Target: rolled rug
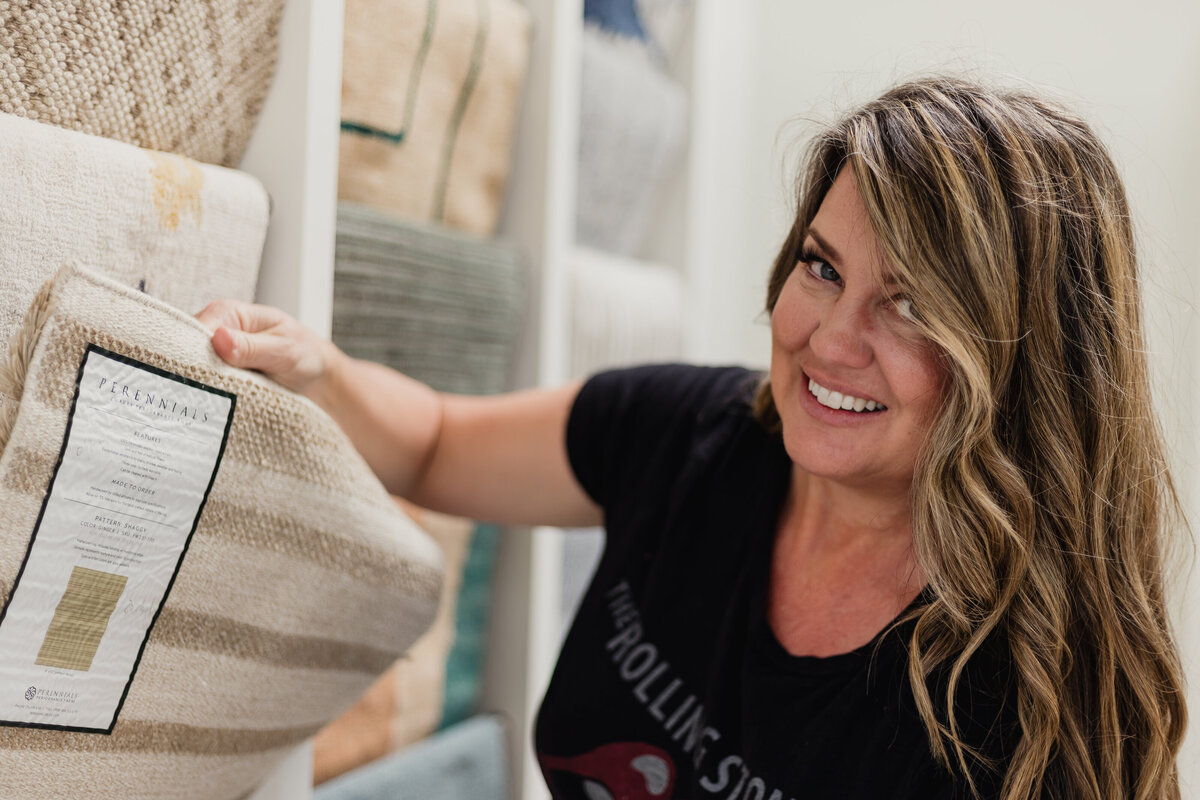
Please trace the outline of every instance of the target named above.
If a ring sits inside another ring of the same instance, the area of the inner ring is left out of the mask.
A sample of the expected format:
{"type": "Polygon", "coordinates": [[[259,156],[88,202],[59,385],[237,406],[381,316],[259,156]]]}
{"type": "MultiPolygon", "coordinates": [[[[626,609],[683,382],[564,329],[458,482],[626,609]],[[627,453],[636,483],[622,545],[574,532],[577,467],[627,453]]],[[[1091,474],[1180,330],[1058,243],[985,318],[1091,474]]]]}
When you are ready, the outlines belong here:
{"type": "Polygon", "coordinates": [[[275,71],[279,26],[285,0],[175,0],[171,3],[123,2],[78,2],[71,0],[2,3],[4,47],[0,48],[0,111],[156,150],[185,155],[203,162],[234,166],[241,160],[275,71]]]}
{"type": "Polygon", "coordinates": [[[347,707],[418,638],[435,616],[443,566],[438,548],[402,514],[334,422],[313,404],[257,375],[227,366],[212,353],[208,332],[192,317],[94,272],[68,266],[39,293],[0,373],[0,447],[0,789],[1,797],[145,800],[237,800],[248,795],[286,754],[347,707]]]}
{"type": "Polygon", "coordinates": [[[610,33],[588,23],[582,33],[581,97],[577,199],[577,238],[580,244],[625,256],[639,256],[664,185],[680,161],[686,142],[688,104],[685,90],[657,64],[646,41],[610,33]]]}
{"type": "Polygon", "coordinates": [[[479,235],[491,235],[496,229],[511,163],[513,134],[529,56],[531,21],[529,11],[517,0],[346,0],[338,191],[340,200],[368,205],[404,218],[438,223],[479,235]]]}
{"type": "Polygon", "coordinates": [[[639,363],[677,360],[682,354],[682,312],[683,284],[678,272],[668,267],[619,257],[577,247],[570,263],[571,320],[570,372],[574,376],[586,376],[603,369],[639,363]]]}
{"type": "Polygon", "coordinates": [[[0,183],[5,195],[0,211],[0,359],[39,288],[63,266],[77,259],[129,286],[137,288],[189,313],[220,297],[253,299],[269,215],[268,198],[261,184],[250,175],[42,124],[8,114],[0,114],[0,183]]]}
{"type": "Polygon", "coordinates": [[[343,202],[338,209],[332,330],[332,340],[350,355],[388,365],[439,390],[467,394],[492,394],[509,388],[517,338],[521,330],[525,301],[524,262],[516,248],[497,240],[484,240],[440,227],[399,220],[343,202]]]}

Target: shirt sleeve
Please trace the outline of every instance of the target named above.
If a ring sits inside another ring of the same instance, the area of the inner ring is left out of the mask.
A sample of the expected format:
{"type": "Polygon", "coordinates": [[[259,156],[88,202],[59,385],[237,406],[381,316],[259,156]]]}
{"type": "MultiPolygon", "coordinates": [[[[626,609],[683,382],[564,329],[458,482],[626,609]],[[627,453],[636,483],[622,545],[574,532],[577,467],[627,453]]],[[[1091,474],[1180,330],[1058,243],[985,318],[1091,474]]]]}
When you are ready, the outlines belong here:
{"type": "Polygon", "coordinates": [[[682,467],[707,416],[738,401],[745,409],[745,400],[758,378],[755,373],[736,367],[699,367],[675,364],[635,367],[599,373],[585,383],[575,401],[567,423],[566,440],[568,458],[577,480],[595,502],[607,509],[616,497],[661,490],[682,467]]]}

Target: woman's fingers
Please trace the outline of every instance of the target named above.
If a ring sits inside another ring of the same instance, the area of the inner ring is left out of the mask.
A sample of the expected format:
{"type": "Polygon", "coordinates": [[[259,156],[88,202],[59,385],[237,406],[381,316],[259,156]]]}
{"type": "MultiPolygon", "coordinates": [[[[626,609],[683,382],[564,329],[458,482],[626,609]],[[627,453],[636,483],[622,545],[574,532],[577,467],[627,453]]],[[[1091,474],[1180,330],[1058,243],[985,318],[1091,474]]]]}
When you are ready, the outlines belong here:
{"type": "Polygon", "coordinates": [[[220,299],[212,303],[195,316],[201,323],[213,330],[212,345],[218,356],[231,365],[261,372],[289,388],[301,391],[323,374],[325,367],[325,350],[330,346],[287,314],[273,307],[220,299]]]}

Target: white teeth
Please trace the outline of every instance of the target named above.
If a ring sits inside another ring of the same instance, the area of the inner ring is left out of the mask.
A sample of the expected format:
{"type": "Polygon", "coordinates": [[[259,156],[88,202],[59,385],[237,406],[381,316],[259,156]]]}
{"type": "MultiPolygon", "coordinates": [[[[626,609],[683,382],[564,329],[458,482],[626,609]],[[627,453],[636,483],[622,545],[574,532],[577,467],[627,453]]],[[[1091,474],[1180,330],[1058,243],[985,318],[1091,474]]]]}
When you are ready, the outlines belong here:
{"type": "Polygon", "coordinates": [[[858,412],[881,410],[886,410],[886,406],[873,400],[869,400],[830,390],[820,385],[811,378],[808,385],[809,392],[814,395],[821,404],[834,409],[851,410],[858,412]]]}

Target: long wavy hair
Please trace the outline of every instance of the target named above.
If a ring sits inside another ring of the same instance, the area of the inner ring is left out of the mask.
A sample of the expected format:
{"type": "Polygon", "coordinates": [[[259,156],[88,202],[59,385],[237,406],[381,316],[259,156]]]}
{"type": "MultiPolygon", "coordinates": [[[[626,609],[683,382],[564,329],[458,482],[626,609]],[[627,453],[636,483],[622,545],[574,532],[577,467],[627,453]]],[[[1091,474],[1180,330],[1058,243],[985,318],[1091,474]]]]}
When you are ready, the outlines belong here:
{"type": "MultiPolygon", "coordinates": [[[[987,638],[999,636],[1010,664],[1019,729],[1004,768],[1002,800],[1048,797],[1093,800],[1179,798],[1176,758],[1187,725],[1182,672],[1168,622],[1163,576],[1171,533],[1183,525],[1151,399],[1143,339],[1135,248],[1125,190],[1111,159],[1088,125],[1068,110],[1029,93],[996,90],[951,77],[906,82],[845,116],[812,140],[798,182],[798,213],[770,274],[766,309],[772,311],[824,196],[842,168],[851,170],[886,259],[917,310],[925,334],[941,351],[948,375],[942,408],[918,459],[912,491],[914,554],[928,575],[933,600],[913,613],[907,676],[936,758],[971,782],[968,764],[983,757],[964,738],[954,703],[965,668],[987,638]],[[936,669],[948,678],[941,683],[929,679],[936,669]]],[[[756,395],[756,413],[767,426],[779,425],[768,384],[756,395]]]]}

